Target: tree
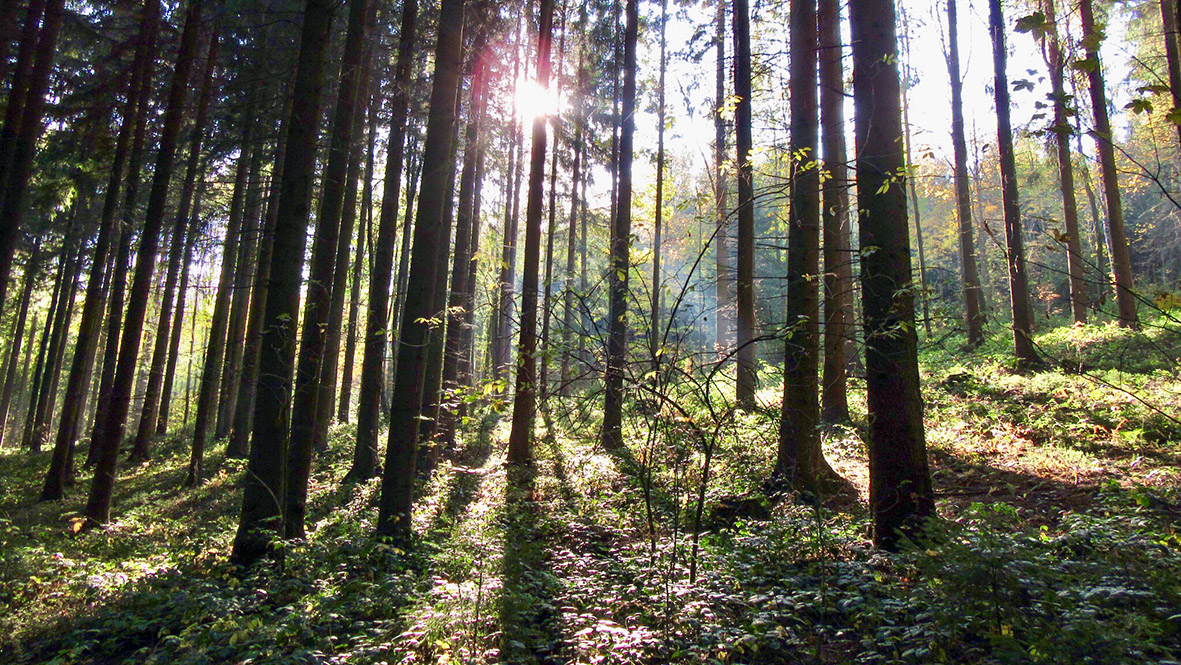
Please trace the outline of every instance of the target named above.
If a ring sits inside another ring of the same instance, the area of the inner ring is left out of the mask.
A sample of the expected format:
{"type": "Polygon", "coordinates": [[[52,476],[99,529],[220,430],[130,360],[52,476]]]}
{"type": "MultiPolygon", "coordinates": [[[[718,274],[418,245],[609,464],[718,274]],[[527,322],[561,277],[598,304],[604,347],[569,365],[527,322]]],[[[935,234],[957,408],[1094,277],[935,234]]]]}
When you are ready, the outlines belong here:
{"type": "Polygon", "coordinates": [[[378,457],[377,443],[382,381],[382,368],[389,337],[389,314],[390,276],[392,271],[398,219],[398,204],[400,197],[412,67],[413,47],[416,40],[417,0],[404,0],[402,9],[396,70],[391,97],[391,119],[382,203],[373,254],[373,265],[370,278],[366,319],[366,329],[358,403],[357,437],[353,463],[348,476],[355,480],[367,480],[376,474],[378,457]]]}
{"type": "MultiPolygon", "coordinates": [[[[538,114],[533,118],[531,157],[527,198],[525,243],[516,385],[512,422],[507,455],[508,463],[522,467],[532,464],[532,432],[536,409],[537,385],[537,358],[538,278],[540,258],[541,228],[544,188],[545,163],[547,146],[546,125],[548,119],[545,114],[538,114]]],[[[550,60],[552,41],[554,5],[552,0],[539,0],[539,29],[537,47],[537,84],[544,89],[550,86],[550,60]]]]}
{"type": "Polygon", "coordinates": [[[446,276],[436,274],[439,253],[448,251],[442,245],[446,223],[445,208],[449,182],[454,170],[454,152],[452,148],[455,132],[457,96],[462,57],[464,0],[443,0],[440,11],[426,138],[424,142],[419,202],[397,353],[397,366],[393,385],[388,448],[382,481],[377,532],[405,542],[409,537],[420,420],[427,360],[427,344],[430,333],[428,321],[437,314],[432,309],[436,289],[446,276]]]}
{"type": "Polygon", "coordinates": [[[726,151],[726,122],[724,110],[726,103],[725,14],[726,0],[717,0],[715,27],[715,96],[713,102],[715,137],[713,149],[714,164],[713,181],[715,204],[715,330],[716,344],[719,349],[727,348],[733,323],[731,315],[731,289],[729,231],[729,212],[727,203],[728,185],[725,171],[726,151]]]}
{"type": "Polygon", "coordinates": [[[185,25],[170,85],[168,103],[162,125],[159,148],[146,210],[120,343],[117,365],[103,431],[92,444],[100,450],[86,511],[87,524],[102,525],[109,521],[119,446],[122,442],[130,405],[149,291],[154,270],[164,212],[191,69],[196,54],[198,35],[201,25],[202,0],[190,0],[185,19],[185,25]]]}
{"type": "Polygon", "coordinates": [[[963,83],[960,66],[957,9],[957,0],[948,0],[948,67],[951,91],[952,131],[954,162],[954,177],[960,258],[965,306],[965,321],[968,345],[973,348],[983,343],[986,318],[983,295],[978,275],[973,234],[970,184],[967,168],[967,151],[964,127],[962,92],[963,83]]]}
{"type": "Polygon", "coordinates": [[[623,385],[625,377],[628,351],[627,319],[628,279],[630,268],[631,212],[633,184],[632,179],[632,167],[634,146],[638,25],[638,0],[627,0],[625,9],[626,21],[624,36],[623,80],[621,101],[622,125],[620,130],[618,164],[618,193],[611,228],[608,268],[608,314],[603,426],[600,439],[603,447],[609,450],[618,450],[624,447],[622,427],[623,385]]]}
{"type": "Polygon", "coordinates": [[[998,146],[1002,184],[1002,192],[1008,266],[1015,355],[1019,364],[1026,365],[1036,364],[1040,361],[1032,340],[1032,320],[1023,235],[1018,197],[1018,188],[1011,127],[1009,85],[1007,74],[1007,53],[1005,45],[1004,22],[1000,0],[989,0],[989,26],[992,43],[995,82],[993,86],[997,117],[998,146]]]}
{"type": "Polygon", "coordinates": [[[830,423],[849,420],[847,394],[846,368],[853,329],[853,294],[848,191],[848,175],[844,109],[845,95],[843,55],[840,33],[840,9],[838,0],[820,0],[818,7],[818,35],[823,167],[827,174],[822,183],[822,203],[824,284],[824,355],[822,381],[822,419],[830,423]]]}
{"type": "Polygon", "coordinates": [[[282,130],[286,146],[274,231],[270,278],[268,283],[253,421],[253,435],[243,495],[243,508],[234,542],[232,560],[247,567],[265,556],[278,554],[270,545],[272,537],[283,532],[284,468],[290,435],[288,426],[300,288],[319,127],[322,76],[335,4],[329,0],[306,0],[291,110],[282,130]]]}
{"type": "Polygon", "coordinates": [[[1116,164],[1114,138],[1107,107],[1107,99],[1099,48],[1104,38],[1104,32],[1096,27],[1091,0],[1080,0],[1079,9],[1084,33],[1080,43],[1087,56],[1078,66],[1085,71],[1088,81],[1094,125],[1092,135],[1095,140],[1099,159],[1104,195],[1107,206],[1107,227],[1111,256],[1111,266],[1120,326],[1135,328],[1139,326],[1130,255],[1125,227],[1124,214],[1116,164]]]}
{"type": "Polygon", "coordinates": [[[856,169],[860,218],[861,276],[865,333],[869,435],[870,506],[873,517],[875,545],[896,549],[902,534],[916,534],[925,518],[935,513],[927,461],[918,368],[905,184],[894,179],[906,177],[900,104],[901,92],[893,0],[862,0],[850,14],[856,135],[856,169]]]}
{"type": "Polygon", "coordinates": [[[734,59],[735,129],[737,155],[736,159],[738,180],[737,237],[737,270],[736,279],[737,305],[737,365],[736,401],[741,408],[749,410],[755,408],[755,392],[757,388],[757,375],[755,335],[754,256],[755,252],[754,231],[754,217],[751,50],[748,0],[733,0],[734,59]]]}

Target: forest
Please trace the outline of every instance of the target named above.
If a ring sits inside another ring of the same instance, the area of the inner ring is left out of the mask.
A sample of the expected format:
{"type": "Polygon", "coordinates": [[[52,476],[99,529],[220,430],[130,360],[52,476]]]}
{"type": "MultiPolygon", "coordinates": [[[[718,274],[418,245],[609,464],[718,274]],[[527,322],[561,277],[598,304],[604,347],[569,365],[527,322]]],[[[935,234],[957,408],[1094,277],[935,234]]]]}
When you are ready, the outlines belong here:
{"type": "Polygon", "coordinates": [[[587,663],[626,664],[1181,663],[1181,0],[1,0],[0,34],[0,663],[143,663],[587,663]]]}

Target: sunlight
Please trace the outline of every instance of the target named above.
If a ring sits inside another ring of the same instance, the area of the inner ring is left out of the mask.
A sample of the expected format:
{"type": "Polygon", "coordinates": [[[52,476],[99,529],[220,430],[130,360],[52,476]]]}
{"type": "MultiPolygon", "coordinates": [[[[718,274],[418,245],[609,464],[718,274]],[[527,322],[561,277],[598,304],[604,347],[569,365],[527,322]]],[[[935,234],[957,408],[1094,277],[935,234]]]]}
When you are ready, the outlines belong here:
{"type": "Polygon", "coordinates": [[[521,78],[514,87],[514,105],[519,117],[524,121],[558,114],[563,108],[563,97],[552,89],[543,88],[536,80],[521,78]]]}

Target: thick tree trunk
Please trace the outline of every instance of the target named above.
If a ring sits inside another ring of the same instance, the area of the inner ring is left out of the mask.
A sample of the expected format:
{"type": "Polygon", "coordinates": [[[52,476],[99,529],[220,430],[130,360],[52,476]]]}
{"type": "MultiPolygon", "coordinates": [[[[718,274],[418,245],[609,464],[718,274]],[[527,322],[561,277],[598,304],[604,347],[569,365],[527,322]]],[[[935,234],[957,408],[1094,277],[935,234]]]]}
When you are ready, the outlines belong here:
{"type": "Polygon", "coordinates": [[[737,239],[737,271],[736,280],[737,304],[737,364],[736,401],[739,407],[750,411],[756,407],[755,394],[757,387],[757,360],[755,334],[754,266],[755,262],[752,115],[752,85],[750,33],[748,0],[733,0],[734,58],[734,93],[737,98],[735,113],[736,156],[738,180],[737,239]]]}
{"type": "Polygon", "coordinates": [[[173,228],[166,278],[146,390],[143,405],[130,459],[132,463],[146,461],[150,454],[149,445],[155,433],[167,361],[174,302],[180,275],[181,261],[184,255],[185,233],[189,225],[189,213],[195,189],[209,106],[212,99],[218,47],[216,35],[210,43],[192,136],[179,208],[173,228]]]}
{"type": "Polygon", "coordinates": [[[1023,237],[1018,198],[1018,188],[1011,127],[1009,86],[1006,69],[1007,59],[1004,32],[1004,22],[1000,0],[989,0],[990,12],[989,24],[993,48],[993,57],[995,77],[994,92],[998,124],[998,148],[1002,181],[1002,191],[1008,262],[1015,355],[1020,364],[1037,364],[1039,359],[1031,337],[1033,323],[1029,295],[1023,237]]]}
{"type": "Polygon", "coordinates": [[[414,243],[403,311],[392,396],[389,437],[377,526],[378,533],[407,541],[410,535],[416,460],[430,326],[423,322],[433,314],[435,290],[447,277],[436,273],[439,252],[447,252],[441,241],[447,235],[445,211],[449,183],[454,173],[454,152],[452,144],[455,134],[457,91],[462,59],[464,0],[442,0],[434,61],[435,66],[422,165],[422,178],[414,236],[414,243]]]}
{"type": "Polygon", "coordinates": [[[1099,38],[1096,31],[1091,0],[1080,0],[1079,7],[1084,34],[1082,41],[1087,54],[1086,67],[1094,124],[1094,129],[1091,133],[1095,140],[1101,169],[1103,190],[1107,206],[1107,227],[1111,256],[1111,266],[1120,326],[1135,328],[1139,327],[1133,277],[1115,156],[1114,136],[1108,115],[1107,100],[1102,67],[1098,52],[1099,38]]]}
{"type": "Polygon", "coordinates": [[[624,447],[622,428],[623,388],[627,367],[628,335],[627,326],[628,280],[630,269],[631,212],[633,187],[632,174],[634,145],[638,24],[638,0],[626,0],[626,23],[624,34],[623,82],[621,102],[622,122],[620,133],[618,163],[619,168],[618,193],[611,229],[608,271],[608,310],[606,364],[604,392],[604,413],[600,444],[608,450],[618,450],[624,447]]]}
{"type": "MultiPolygon", "coordinates": [[[[403,0],[397,62],[391,98],[391,116],[386,167],[381,208],[370,276],[366,317],[366,328],[358,402],[357,431],[353,463],[348,476],[355,480],[368,480],[378,472],[378,435],[385,354],[392,336],[389,329],[390,280],[393,264],[404,157],[406,125],[408,113],[418,6],[416,0],[403,0]]],[[[400,290],[400,282],[393,286],[400,290]]],[[[409,237],[404,229],[404,239],[409,237]]]]}
{"type": "Polygon", "coordinates": [[[862,0],[850,14],[852,37],[858,195],[860,214],[860,246],[878,248],[862,257],[861,274],[866,342],[867,395],[869,434],[870,506],[874,521],[875,545],[896,549],[902,535],[916,534],[925,518],[935,513],[927,460],[917,358],[915,324],[905,188],[891,181],[904,167],[894,0],[862,0]]]}
{"type": "Polygon", "coordinates": [[[320,120],[320,103],[324,63],[328,48],[335,3],[328,0],[306,0],[291,114],[284,124],[286,150],[273,241],[271,272],[268,286],[260,354],[252,441],[243,498],[243,509],[231,559],[242,565],[250,565],[264,556],[279,556],[281,552],[270,547],[272,537],[282,534],[286,460],[290,436],[291,396],[300,290],[320,120]]]}
{"type": "Polygon", "coordinates": [[[137,364],[148,299],[156,258],[168,191],[190,73],[197,49],[197,34],[201,25],[202,0],[191,0],[189,4],[161,131],[160,144],[145,216],[127,310],[122,329],[117,365],[104,427],[94,444],[100,451],[86,511],[87,522],[91,525],[102,525],[109,521],[118,455],[130,406],[135,370],[137,364]]]}
{"type": "MultiPolygon", "coordinates": [[[[508,463],[519,466],[532,465],[532,432],[536,411],[536,402],[538,391],[536,357],[537,350],[538,282],[541,245],[541,219],[543,211],[544,181],[547,144],[546,124],[548,119],[545,115],[535,115],[532,128],[531,157],[527,196],[524,259],[522,278],[521,310],[515,397],[507,455],[508,463]]],[[[553,0],[539,0],[539,29],[537,47],[537,84],[543,89],[548,89],[550,84],[551,55],[554,6],[553,0]]]]}
{"type": "MultiPolygon", "coordinates": [[[[1160,0],[1160,5],[1164,34],[1169,83],[1174,112],[1181,109],[1181,44],[1178,25],[1178,12],[1181,6],[1178,0],[1160,0]]],[[[1180,141],[1181,139],[1181,125],[1175,126],[1180,141]]]]}
{"type": "Polygon", "coordinates": [[[948,0],[948,50],[948,66],[952,99],[952,135],[954,159],[954,183],[956,194],[959,248],[965,306],[965,322],[968,346],[974,348],[983,343],[985,321],[984,300],[977,269],[975,247],[973,236],[970,183],[967,168],[967,151],[964,126],[962,92],[963,83],[960,65],[959,48],[957,0],[948,0]]]}
{"type": "Polygon", "coordinates": [[[816,0],[792,0],[789,23],[791,44],[791,132],[792,176],[787,281],[787,324],[791,331],[785,342],[784,389],[780,420],[778,453],[774,474],[778,482],[811,492],[818,492],[835,474],[824,459],[821,444],[818,374],[819,358],[819,291],[817,277],[820,273],[821,198],[820,168],[817,158],[819,139],[817,85],[818,45],[816,0]]]}
{"type": "Polygon", "coordinates": [[[824,362],[823,366],[821,416],[825,422],[843,422],[849,419],[846,374],[853,333],[853,293],[848,190],[849,184],[844,108],[845,98],[843,55],[840,31],[840,5],[838,0],[820,0],[818,12],[818,34],[823,163],[827,176],[822,185],[823,254],[824,270],[824,362]]]}

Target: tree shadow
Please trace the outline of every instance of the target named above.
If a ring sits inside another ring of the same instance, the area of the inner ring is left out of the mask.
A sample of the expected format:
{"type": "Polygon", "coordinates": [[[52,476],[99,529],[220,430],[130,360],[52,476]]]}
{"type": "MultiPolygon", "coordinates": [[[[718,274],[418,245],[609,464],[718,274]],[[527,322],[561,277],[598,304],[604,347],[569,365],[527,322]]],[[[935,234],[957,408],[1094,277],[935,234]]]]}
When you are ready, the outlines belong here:
{"type": "Polygon", "coordinates": [[[562,622],[555,598],[560,583],[549,566],[544,527],[541,520],[542,504],[535,499],[535,469],[509,465],[505,500],[502,587],[499,603],[500,645],[500,662],[541,664],[569,662],[568,648],[563,637],[562,622]]]}

